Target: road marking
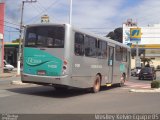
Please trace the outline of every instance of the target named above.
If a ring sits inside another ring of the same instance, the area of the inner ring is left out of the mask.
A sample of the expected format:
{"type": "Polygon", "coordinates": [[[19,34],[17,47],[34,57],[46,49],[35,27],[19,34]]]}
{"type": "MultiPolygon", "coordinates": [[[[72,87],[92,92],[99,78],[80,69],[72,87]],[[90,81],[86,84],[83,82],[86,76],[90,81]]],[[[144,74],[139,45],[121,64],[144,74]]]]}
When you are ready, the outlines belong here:
{"type": "Polygon", "coordinates": [[[127,82],[125,83],[126,87],[133,88],[151,88],[151,85],[148,83],[141,83],[131,82],[127,82]]]}
{"type": "Polygon", "coordinates": [[[14,95],[18,94],[17,93],[11,92],[7,90],[0,90],[0,99],[2,97],[6,97],[14,95]]]}

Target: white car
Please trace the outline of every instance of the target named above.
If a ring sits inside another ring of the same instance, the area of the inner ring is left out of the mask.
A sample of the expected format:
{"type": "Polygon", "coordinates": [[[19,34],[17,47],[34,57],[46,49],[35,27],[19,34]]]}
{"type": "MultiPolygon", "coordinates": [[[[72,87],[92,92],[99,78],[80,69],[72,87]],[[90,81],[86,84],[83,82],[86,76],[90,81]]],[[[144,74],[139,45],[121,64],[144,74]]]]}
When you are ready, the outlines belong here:
{"type": "Polygon", "coordinates": [[[4,62],[4,71],[12,71],[14,68],[14,66],[9,64],[9,63],[6,62],[6,60],[2,61],[4,62]]]}
{"type": "Polygon", "coordinates": [[[140,70],[141,72],[141,67],[136,67],[138,68],[131,69],[131,76],[136,76],[134,77],[139,76],[140,70]]]}

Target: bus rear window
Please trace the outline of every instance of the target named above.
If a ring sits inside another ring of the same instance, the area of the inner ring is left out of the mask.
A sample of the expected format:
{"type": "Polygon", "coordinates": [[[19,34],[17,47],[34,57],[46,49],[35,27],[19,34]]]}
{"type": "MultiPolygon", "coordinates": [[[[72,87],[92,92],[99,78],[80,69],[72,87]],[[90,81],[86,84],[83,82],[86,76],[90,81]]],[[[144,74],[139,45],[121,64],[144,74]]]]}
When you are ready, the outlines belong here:
{"type": "Polygon", "coordinates": [[[25,41],[25,47],[39,47],[56,48],[64,48],[64,27],[58,26],[37,26],[35,27],[31,27],[27,28],[26,32],[25,41]]]}

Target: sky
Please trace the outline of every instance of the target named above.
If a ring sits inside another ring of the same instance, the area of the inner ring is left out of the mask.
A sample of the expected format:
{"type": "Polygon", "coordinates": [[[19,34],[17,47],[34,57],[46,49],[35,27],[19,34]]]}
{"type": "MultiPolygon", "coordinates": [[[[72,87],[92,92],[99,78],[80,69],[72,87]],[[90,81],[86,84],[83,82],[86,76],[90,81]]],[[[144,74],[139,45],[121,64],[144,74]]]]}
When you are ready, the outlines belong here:
{"type": "MultiPolygon", "coordinates": [[[[159,16],[160,10],[160,0],[72,0],[73,2],[72,25],[81,29],[103,36],[107,35],[109,32],[114,30],[115,28],[122,27],[122,23],[126,22],[128,18],[138,23],[138,26],[144,26],[156,24],[160,23],[160,14],[159,16]]],[[[45,13],[49,16],[51,24],[52,23],[69,23],[70,0],[37,0],[37,2],[29,3],[25,3],[24,9],[23,22],[24,25],[30,24],[39,23],[41,22],[41,18],[45,13]]],[[[5,0],[6,5],[5,12],[5,30],[4,41],[6,42],[10,42],[13,40],[17,39],[19,36],[18,27],[19,29],[21,11],[22,1],[22,0],[5,0]]],[[[27,1],[28,0],[23,0],[23,1],[27,1]]]]}

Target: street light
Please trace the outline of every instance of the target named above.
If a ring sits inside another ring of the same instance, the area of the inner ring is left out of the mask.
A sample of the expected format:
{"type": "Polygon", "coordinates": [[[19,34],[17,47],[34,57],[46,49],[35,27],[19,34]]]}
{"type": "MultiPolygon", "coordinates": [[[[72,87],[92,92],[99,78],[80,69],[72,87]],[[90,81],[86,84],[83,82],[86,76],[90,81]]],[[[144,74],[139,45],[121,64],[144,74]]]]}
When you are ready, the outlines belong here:
{"type": "Polygon", "coordinates": [[[70,0],[70,11],[69,22],[70,26],[72,23],[72,0],[70,0]]]}
{"type": "Polygon", "coordinates": [[[20,69],[21,55],[22,54],[21,51],[22,53],[21,46],[22,40],[22,36],[23,22],[23,15],[24,7],[24,3],[28,3],[37,2],[37,0],[25,0],[27,1],[22,1],[21,15],[20,28],[19,33],[20,31],[19,42],[19,52],[17,53],[19,53],[18,57],[17,68],[17,75],[20,75],[20,69]]]}

